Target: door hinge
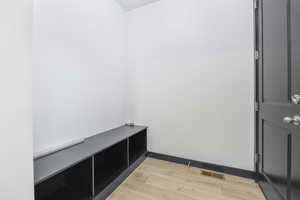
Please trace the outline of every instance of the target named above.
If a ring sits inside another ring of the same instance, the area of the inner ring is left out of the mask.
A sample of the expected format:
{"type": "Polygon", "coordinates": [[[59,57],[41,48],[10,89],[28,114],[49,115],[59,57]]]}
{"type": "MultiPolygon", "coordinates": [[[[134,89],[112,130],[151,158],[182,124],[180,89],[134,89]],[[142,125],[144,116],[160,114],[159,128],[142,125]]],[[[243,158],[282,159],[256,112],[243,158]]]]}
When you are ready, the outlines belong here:
{"type": "Polygon", "coordinates": [[[254,2],[254,9],[257,9],[259,5],[259,0],[253,0],[254,2]]]}
{"type": "Polygon", "coordinates": [[[258,102],[256,102],[255,105],[255,111],[258,112],[260,111],[260,107],[258,102]]]}
{"type": "Polygon", "coordinates": [[[255,164],[259,164],[260,162],[260,155],[259,154],[255,154],[254,159],[255,164]]]}
{"type": "Polygon", "coordinates": [[[254,54],[255,60],[258,60],[260,57],[260,53],[257,49],[254,54]]]}

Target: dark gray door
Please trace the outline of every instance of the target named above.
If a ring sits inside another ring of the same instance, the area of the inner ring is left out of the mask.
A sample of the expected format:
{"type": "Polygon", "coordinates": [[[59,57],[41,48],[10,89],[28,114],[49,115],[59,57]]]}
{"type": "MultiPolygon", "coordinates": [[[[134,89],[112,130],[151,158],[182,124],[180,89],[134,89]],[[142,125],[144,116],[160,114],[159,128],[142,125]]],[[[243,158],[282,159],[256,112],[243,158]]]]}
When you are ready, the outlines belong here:
{"type": "Polygon", "coordinates": [[[260,184],[264,192],[270,200],[300,200],[300,97],[300,0],[259,0],[257,11],[258,15],[257,22],[257,47],[260,55],[257,61],[257,72],[258,94],[259,109],[257,117],[258,127],[258,151],[260,160],[257,166],[261,177],[260,184]]]}

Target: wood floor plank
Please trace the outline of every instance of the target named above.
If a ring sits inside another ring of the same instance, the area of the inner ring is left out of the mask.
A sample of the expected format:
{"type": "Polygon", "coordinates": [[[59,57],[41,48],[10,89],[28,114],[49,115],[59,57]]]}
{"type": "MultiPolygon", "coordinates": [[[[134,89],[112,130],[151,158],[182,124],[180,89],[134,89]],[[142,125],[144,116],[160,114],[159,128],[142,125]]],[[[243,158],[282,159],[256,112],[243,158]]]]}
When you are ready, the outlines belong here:
{"type": "Polygon", "coordinates": [[[230,175],[224,173],[224,179],[219,179],[201,175],[201,169],[190,167],[183,165],[151,158],[147,158],[120,186],[117,190],[112,193],[108,200],[265,200],[263,194],[257,184],[253,180],[230,175]]]}

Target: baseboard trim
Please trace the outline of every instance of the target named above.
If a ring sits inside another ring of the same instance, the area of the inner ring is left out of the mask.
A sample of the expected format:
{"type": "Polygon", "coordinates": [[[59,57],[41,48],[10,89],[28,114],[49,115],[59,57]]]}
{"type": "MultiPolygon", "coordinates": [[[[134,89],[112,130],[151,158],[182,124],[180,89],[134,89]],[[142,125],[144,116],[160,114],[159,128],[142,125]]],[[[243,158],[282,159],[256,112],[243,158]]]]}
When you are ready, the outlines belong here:
{"type": "Polygon", "coordinates": [[[153,152],[148,152],[146,156],[162,160],[173,162],[181,164],[190,165],[190,166],[208,170],[216,171],[217,172],[226,173],[228,174],[246,178],[255,179],[255,172],[242,169],[235,168],[219,165],[214,164],[210,163],[192,160],[163,154],[153,152]]]}

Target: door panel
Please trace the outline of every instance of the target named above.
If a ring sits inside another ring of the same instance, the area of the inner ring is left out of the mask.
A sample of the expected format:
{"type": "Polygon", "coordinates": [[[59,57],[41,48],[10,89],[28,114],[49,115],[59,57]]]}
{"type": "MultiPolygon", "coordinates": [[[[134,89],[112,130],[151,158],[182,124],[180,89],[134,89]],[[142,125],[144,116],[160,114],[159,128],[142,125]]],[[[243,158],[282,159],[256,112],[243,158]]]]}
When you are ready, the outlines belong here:
{"type": "Polygon", "coordinates": [[[263,162],[263,172],[270,180],[283,197],[287,198],[288,191],[287,189],[288,171],[289,162],[288,158],[289,144],[289,140],[290,134],[288,130],[281,128],[276,125],[266,121],[264,121],[263,135],[263,139],[265,144],[263,147],[263,155],[264,153],[263,162]]]}
{"type": "Polygon", "coordinates": [[[264,50],[263,55],[263,60],[264,64],[263,71],[263,89],[264,93],[263,100],[273,102],[286,102],[288,97],[288,93],[287,88],[288,84],[287,80],[288,76],[287,59],[287,31],[286,26],[287,18],[286,7],[286,0],[264,0],[263,3],[264,7],[263,8],[264,17],[263,15],[263,34],[269,37],[263,37],[263,46],[264,50]]]}
{"type": "Polygon", "coordinates": [[[293,79],[292,87],[293,85],[293,94],[300,94],[300,42],[299,38],[300,34],[300,1],[298,0],[291,0],[291,23],[290,21],[291,27],[291,62],[293,79]]]}
{"type": "Polygon", "coordinates": [[[292,143],[292,148],[293,146],[292,155],[292,174],[291,187],[292,185],[291,192],[291,199],[293,200],[300,199],[300,163],[299,159],[300,153],[300,142],[299,144],[300,138],[300,130],[298,129],[299,130],[294,130],[298,133],[294,135],[293,134],[292,143]]]}

